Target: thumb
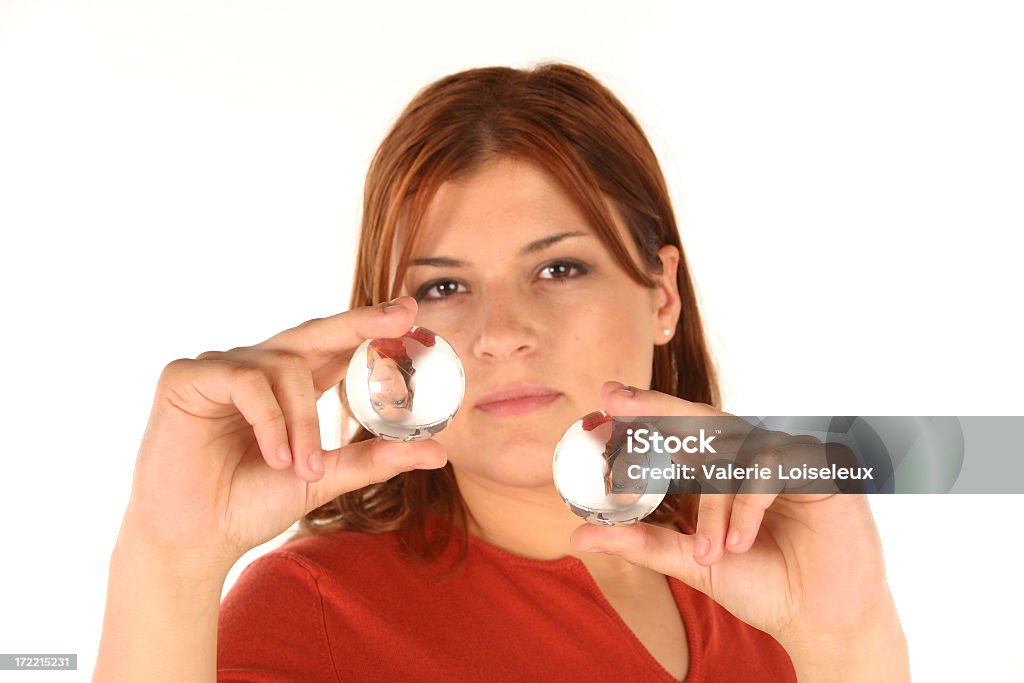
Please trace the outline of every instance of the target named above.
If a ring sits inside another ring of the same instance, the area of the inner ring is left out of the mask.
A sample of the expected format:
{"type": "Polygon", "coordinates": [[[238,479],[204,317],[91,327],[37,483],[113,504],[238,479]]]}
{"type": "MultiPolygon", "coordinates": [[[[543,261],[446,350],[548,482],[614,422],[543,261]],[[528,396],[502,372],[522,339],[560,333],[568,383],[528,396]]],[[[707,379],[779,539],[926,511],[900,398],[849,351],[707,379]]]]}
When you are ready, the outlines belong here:
{"type": "Polygon", "coordinates": [[[570,544],[577,551],[601,552],[617,556],[633,564],[651,569],[665,575],[673,576],[701,592],[710,595],[711,583],[711,569],[698,564],[693,558],[694,537],[651,524],[642,522],[635,524],[612,526],[603,526],[584,524],[575,530],[570,538],[570,544]]]}
{"type": "Polygon", "coordinates": [[[377,483],[383,482],[401,473],[417,469],[439,469],[447,463],[446,450],[433,439],[414,442],[395,442],[374,438],[353,443],[324,453],[324,473],[321,479],[309,484],[310,490],[309,500],[315,509],[341,495],[377,483]]]}

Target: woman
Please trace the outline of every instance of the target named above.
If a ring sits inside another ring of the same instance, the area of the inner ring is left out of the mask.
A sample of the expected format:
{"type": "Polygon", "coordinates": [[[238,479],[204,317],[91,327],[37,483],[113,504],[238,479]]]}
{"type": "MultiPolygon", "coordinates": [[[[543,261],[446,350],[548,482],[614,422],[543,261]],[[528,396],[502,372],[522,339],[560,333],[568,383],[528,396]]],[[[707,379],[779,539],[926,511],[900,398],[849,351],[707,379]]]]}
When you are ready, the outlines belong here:
{"type": "Polygon", "coordinates": [[[258,345],[171,362],[163,372],[137,463],[131,499],[111,561],[110,586],[96,680],[404,680],[614,679],[679,681],[908,680],[906,645],[885,577],[879,540],[865,499],[860,496],[671,496],[642,524],[608,528],[582,524],[556,494],[550,477],[553,447],[569,423],[597,409],[617,415],[722,415],[692,284],[662,174],[637,121],[607,89],[580,69],[557,64],[526,71],[499,68],[464,71],[431,84],[412,101],[383,142],[369,170],[351,310],[285,331],[258,345]],[[365,338],[396,338],[416,323],[443,336],[458,351],[466,371],[466,398],[454,421],[427,442],[385,443],[360,430],[342,449],[322,452],[314,400],[341,379],[352,351],[365,338]],[[301,517],[301,531],[290,542],[247,566],[221,607],[219,597],[227,571],[246,551],[280,534],[301,517]]]}
{"type": "Polygon", "coordinates": [[[400,422],[407,417],[412,408],[415,368],[402,339],[376,339],[370,342],[367,351],[367,363],[370,404],[374,411],[385,420],[393,422],[400,422]]]}

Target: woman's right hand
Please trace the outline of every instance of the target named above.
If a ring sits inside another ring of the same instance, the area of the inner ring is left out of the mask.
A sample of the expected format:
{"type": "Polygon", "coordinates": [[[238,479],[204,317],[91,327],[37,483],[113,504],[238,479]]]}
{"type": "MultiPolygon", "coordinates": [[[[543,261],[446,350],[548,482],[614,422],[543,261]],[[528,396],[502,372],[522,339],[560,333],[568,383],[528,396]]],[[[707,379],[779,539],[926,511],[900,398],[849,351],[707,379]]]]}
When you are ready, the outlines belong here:
{"type": "Polygon", "coordinates": [[[162,371],[147,428],[136,461],[132,491],[119,540],[171,561],[197,563],[224,574],[246,551],[277,536],[308,512],[343,494],[413,469],[434,469],[447,463],[443,448],[433,440],[405,444],[374,439],[323,452],[315,401],[343,378],[353,351],[365,338],[398,338],[411,327],[417,307],[414,299],[405,295],[390,305],[355,309],[327,318],[315,319],[278,334],[260,344],[173,361],[162,371]]]}

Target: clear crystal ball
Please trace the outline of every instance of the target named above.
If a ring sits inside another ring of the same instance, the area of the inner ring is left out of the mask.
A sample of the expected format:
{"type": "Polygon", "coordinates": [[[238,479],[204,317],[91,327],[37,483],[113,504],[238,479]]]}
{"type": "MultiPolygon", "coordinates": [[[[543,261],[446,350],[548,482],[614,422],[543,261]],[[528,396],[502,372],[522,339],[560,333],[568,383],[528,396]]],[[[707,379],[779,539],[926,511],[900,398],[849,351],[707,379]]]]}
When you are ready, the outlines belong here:
{"type": "Polygon", "coordinates": [[[652,513],[662,501],[668,489],[668,480],[634,476],[644,467],[664,467],[671,464],[667,455],[654,453],[644,454],[628,452],[626,433],[633,425],[614,419],[602,411],[588,414],[570,426],[556,445],[553,461],[553,473],[556,490],[571,510],[589,523],[604,525],[617,525],[637,522],[652,513]]]}
{"type": "Polygon", "coordinates": [[[384,439],[400,441],[412,441],[430,438],[449,424],[461,405],[465,391],[465,379],[462,363],[451,345],[442,338],[423,327],[413,326],[403,337],[366,340],[356,349],[348,366],[345,383],[346,396],[349,407],[355,417],[367,430],[384,439]]]}

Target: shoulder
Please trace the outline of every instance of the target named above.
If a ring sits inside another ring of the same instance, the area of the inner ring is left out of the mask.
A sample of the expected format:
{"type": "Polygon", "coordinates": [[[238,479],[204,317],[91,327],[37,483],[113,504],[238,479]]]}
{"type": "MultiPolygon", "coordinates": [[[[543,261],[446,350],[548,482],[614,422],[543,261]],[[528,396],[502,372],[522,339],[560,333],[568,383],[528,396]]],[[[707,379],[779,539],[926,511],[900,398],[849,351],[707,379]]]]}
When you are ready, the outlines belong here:
{"type": "MultiPolygon", "coordinates": [[[[315,650],[328,642],[327,622],[340,608],[347,611],[372,602],[374,586],[391,585],[393,574],[401,568],[402,559],[396,534],[369,534],[354,532],[337,532],[293,541],[256,558],[245,567],[222,600],[219,613],[219,657],[223,663],[256,662],[267,663],[293,647],[296,652],[309,652],[312,643],[315,650]],[[388,576],[388,582],[380,582],[380,576],[388,576]]],[[[313,662],[327,669],[327,662],[313,662]]]]}
{"type": "Polygon", "coordinates": [[[405,550],[398,532],[369,533],[354,531],[341,531],[307,537],[287,543],[255,559],[241,573],[231,593],[239,592],[239,598],[262,600],[265,595],[299,591],[309,592],[321,599],[345,603],[364,600],[388,601],[389,595],[400,601],[406,599],[410,591],[415,591],[439,571],[438,566],[414,558],[405,550]]]}
{"type": "Polygon", "coordinates": [[[288,543],[257,558],[244,568],[222,602],[220,612],[220,635],[228,643],[223,650],[244,646],[258,633],[260,639],[286,643],[306,638],[319,643],[328,639],[327,627],[346,632],[376,621],[383,615],[425,615],[436,609],[435,592],[428,589],[436,585],[437,567],[412,558],[406,553],[396,532],[374,534],[346,531],[308,537],[288,543]]]}
{"type": "Polygon", "coordinates": [[[320,583],[337,581],[346,577],[352,580],[365,576],[379,577],[382,571],[392,571],[408,563],[408,557],[403,550],[397,532],[369,533],[354,531],[339,531],[326,534],[310,536],[289,542],[255,559],[246,567],[241,576],[247,573],[260,575],[277,574],[309,580],[320,583]]]}
{"type": "Polygon", "coordinates": [[[359,567],[358,558],[378,545],[373,538],[337,538],[333,536],[298,540],[271,551],[250,562],[241,572],[220,605],[218,621],[218,681],[260,681],[276,680],[337,681],[330,637],[330,615],[333,605],[345,599],[346,589],[338,586],[334,577],[344,575],[344,569],[335,567],[340,558],[347,558],[346,567],[359,567]]]}

